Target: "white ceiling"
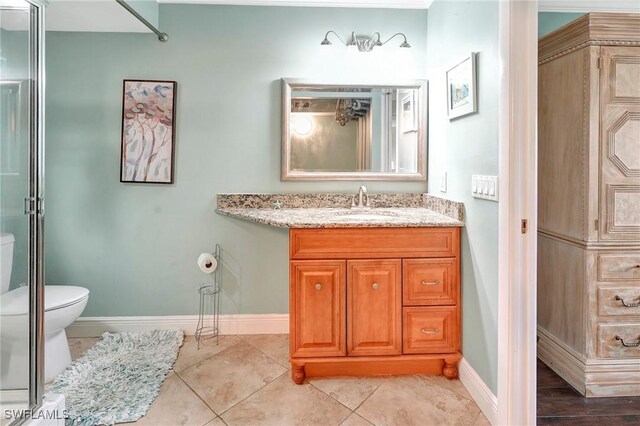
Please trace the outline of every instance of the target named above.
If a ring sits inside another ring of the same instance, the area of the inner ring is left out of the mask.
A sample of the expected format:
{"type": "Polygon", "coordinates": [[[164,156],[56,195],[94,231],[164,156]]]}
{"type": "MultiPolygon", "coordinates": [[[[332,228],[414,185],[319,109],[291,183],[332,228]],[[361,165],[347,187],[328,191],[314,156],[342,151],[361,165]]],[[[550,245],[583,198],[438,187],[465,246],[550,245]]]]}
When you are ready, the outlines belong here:
{"type": "MultiPolygon", "coordinates": [[[[141,23],[114,0],[50,0],[46,12],[46,31],[109,32],[151,32],[148,28],[141,23]]],[[[382,8],[426,9],[434,0],[148,0],[166,3],[245,5],[287,6],[328,7],[357,7],[382,8]]],[[[28,26],[28,14],[24,12],[10,11],[2,11],[0,18],[0,27],[7,30],[26,30],[28,26]]],[[[23,3],[23,0],[0,0],[0,4],[13,3],[23,3]]]]}
{"type": "Polygon", "coordinates": [[[151,32],[148,28],[114,0],[49,0],[49,5],[46,10],[46,30],[51,31],[124,32],[151,32]]]}
{"type": "MultiPolygon", "coordinates": [[[[114,0],[49,0],[46,18],[46,29],[50,31],[111,32],[136,32],[147,33],[151,31],[134,17],[114,0]]],[[[399,8],[406,9],[427,9],[434,0],[148,0],[164,3],[246,5],[279,6],[336,7],[399,8]]],[[[640,0],[539,0],[539,10],[551,12],[598,12],[602,11],[621,12],[640,12],[640,0]]],[[[20,11],[3,11],[0,16],[0,27],[7,30],[24,30],[28,28],[28,14],[20,11]]],[[[14,4],[22,0],[0,0],[0,4],[14,4]]]]}
{"type": "MultiPolygon", "coordinates": [[[[47,31],[109,32],[151,32],[148,28],[114,0],[49,0],[49,4],[46,9],[46,16],[45,23],[47,31]]],[[[9,11],[2,10],[0,14],[0,27],[6,30],[27,30],[29,23],[29,12],[13,10],[9,11]]],[[[4,5],[7,0],[0,0],[0,5],[4,5]]]]}
{"type": "Polygon", "coordinates": [[[539,0],[539,11],[548,12],[576,12],[580,13],[595,12],[633,12],[640,13],[640,0],[539,0]]]}
{"type": "MultiPolygon", "coordinates": [[[[231,5],[273,6],[320,7],[345,7],[368,8],[389,8],[412,9],[427,9],[434,0],[157,0],[161,3],[188,4],[208,4],[231,5]]],[[[448,0],[452,2],[458,0],[448,0]]]]}

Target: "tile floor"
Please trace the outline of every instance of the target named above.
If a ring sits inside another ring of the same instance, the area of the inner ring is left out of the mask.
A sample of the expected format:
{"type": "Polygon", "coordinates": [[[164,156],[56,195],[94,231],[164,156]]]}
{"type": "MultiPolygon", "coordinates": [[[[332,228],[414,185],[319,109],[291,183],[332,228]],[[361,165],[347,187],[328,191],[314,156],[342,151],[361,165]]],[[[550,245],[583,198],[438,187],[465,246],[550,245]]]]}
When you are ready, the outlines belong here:
{"type": "MultiPolygon", "coordinates": [[[[157,398],[146,415],[134,424],[161,426],[188,425],[192,426],[257,425],[273,426],[294,425],[343,426],[388,425],[400,426],[490,425],[459,380],[450,381],[442,377],[412,376],[364,378],[311,378],[302,385],[294,385],[290,378],[288,359],[288,335],[221,336],[219,346],[210,340],[199,350],[192,336],[187,336],[172,371],[168,375],[157,398]]],[[[74,360],[96,342],[97,338],[69,338],[72,355],[74,360]]]]}

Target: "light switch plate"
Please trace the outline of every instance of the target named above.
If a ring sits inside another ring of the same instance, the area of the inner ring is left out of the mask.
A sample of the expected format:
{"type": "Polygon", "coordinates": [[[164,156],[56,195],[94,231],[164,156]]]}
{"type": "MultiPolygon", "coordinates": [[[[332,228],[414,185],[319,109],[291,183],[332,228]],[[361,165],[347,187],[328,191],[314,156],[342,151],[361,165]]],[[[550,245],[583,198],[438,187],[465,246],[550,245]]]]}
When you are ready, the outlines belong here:
{"type": "Polygon", "coordinates": [[[445,193],[447,192],[447,172],[445,172],[441,175],[440,192],[445,193]]]}
{"type": "Polygon", "coordinates": [[[472,197],[479,198],[494,201],[498,201],[498,176],[478,175],[473,175],[471,185],[472,197]]]}

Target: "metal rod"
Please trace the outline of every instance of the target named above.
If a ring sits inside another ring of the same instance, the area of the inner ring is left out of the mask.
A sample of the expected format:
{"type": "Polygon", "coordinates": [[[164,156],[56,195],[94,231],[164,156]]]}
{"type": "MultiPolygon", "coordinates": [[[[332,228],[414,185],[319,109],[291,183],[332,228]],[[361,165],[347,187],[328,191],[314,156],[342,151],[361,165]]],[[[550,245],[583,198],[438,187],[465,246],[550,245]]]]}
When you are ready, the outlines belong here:
{"type": "Polygon", "coordinates": [[[162,42],[168,41],[169,36],[165,33],[160,31],[148,21],[133,8],[123,0],[116,0],[117,2],[152,31],[158,36],[158,40],[162,42]]]}

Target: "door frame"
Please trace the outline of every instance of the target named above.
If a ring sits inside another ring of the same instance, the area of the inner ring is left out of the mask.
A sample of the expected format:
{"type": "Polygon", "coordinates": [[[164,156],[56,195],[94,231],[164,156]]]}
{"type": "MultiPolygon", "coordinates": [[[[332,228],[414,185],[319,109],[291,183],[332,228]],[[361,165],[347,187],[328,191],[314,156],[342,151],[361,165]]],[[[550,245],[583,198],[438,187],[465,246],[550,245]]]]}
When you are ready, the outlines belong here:
{"type": "Polygon", "coordinates": [[[498,295],[498,392],[497,425],[534,425],[536,421],[536,319],[537,219],[537,90],[538,0],[505,0],[499,2],[499,56],[500,60],[499,119],[499,192],[501,198],[499,204],[499,272],[498,295]]]}

